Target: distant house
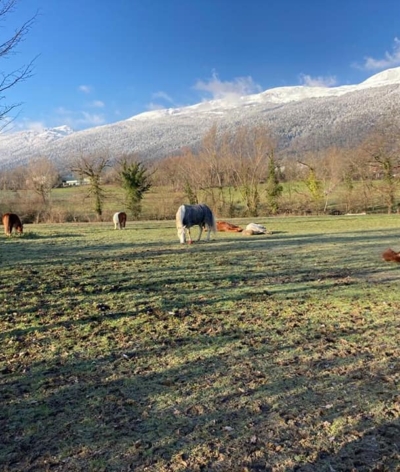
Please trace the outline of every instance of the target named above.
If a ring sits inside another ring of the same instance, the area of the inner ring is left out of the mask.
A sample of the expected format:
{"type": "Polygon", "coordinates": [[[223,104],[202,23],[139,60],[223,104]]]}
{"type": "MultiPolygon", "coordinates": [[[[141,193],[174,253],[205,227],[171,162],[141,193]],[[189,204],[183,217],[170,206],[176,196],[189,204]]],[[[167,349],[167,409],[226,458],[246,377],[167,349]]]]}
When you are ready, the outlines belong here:
{"type": "Polygon", "coordinates": [[[73,176],[64,176],[66,177],[62,177],[62,186],[65,187],[70,187],[83,185],[87,185],[90,183],[89,179],[86,178],[82,179],[77,179],[73,176]]]}

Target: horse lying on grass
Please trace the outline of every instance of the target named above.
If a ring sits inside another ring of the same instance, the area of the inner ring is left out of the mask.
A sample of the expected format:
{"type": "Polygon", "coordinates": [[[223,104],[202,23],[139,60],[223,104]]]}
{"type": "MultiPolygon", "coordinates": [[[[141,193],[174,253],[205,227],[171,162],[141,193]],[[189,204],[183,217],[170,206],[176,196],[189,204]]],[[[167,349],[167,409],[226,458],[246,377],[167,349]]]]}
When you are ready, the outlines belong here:
{"type": "Polygon", "coordinates": [[[217,221],[217,231],[222,232],[241,232],[244,230],[243,229],[236,225],[234,225],[230,223],[222,221],[217,221]]]}
{"type": "Polygon", "coordinates": [[[386,249],[382,254],[382,258],[386,261],[391,262],[391,261],[400,263],[400,252],[396,252],[391,249],[386,249]]]}
{"type": "Polygon", "coordinates": [[[249,223],[246,227],[246,228],[243,232],[243,234],[250,235],[254,235],[267,234],[268,231],[267,231],[266,227],[263,226],[259,224],[253,223],[249,223]]]}
{"type": "Polygon", "coordinates": [[[14,227],[15,231],[21,234],[23,233],[23,226],[19,217],[19,216],[13,213],[5,213],[2,217],[2,223],[4,226],[5,235],[10,236],[14,227]]]}
{"type": "Polygon", "coordinates": [[[200,241],[203,229],[207,226],[207,241],[209,241],[211,231],[215,233],[216,231],[216,221],[212,212],[208,206],[204,204],[199,204],[195,205],[180,205],[176,214],[176,226],[179,239],[181,244],[186,243],[186,231],[188,234],[188,243],[192,244],[190,229],[192,226],[199,225],[200,231],[197,241],[200,241]]]}
{"type": "Polygon", "coordinates": [[[127,219],[127,216],[125,212],[118,212],[113,215],[114,230],[115,229],[121,229],[125,228],[127,219]]]}

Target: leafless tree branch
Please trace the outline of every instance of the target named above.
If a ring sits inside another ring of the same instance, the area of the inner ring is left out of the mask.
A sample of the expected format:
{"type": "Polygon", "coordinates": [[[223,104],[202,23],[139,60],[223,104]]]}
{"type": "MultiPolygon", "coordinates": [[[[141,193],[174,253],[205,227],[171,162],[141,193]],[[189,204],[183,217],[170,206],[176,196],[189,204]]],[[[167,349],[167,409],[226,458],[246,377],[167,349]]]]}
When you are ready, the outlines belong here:
{"type": "MultiPolygon", "coordinates": [[[[33,17],[28,20],[15,30],[12,37],[0,43],[0,59],[4,59],[15,53],[18,46],[25,38],[35,22],[37,16],[37,12],[33,17]]],[[[33,72],[33,66],[35,59],[17,69],[10,72],[6,72],[0,69],[0,93],[5,92],[19,83],[31,77],[33,72]]],[[[0,0],[0,22],[5,21],[8,15],[12,14],[18,1],[19,0],[0,0]]],[[[13,110],[21,105],[20,103],[16,103],[12,104],[4,104],[0,105],[0,121],[13,110]]],[[[3,94],[0,98],[0,103],[7,98],[3,94]]]]}

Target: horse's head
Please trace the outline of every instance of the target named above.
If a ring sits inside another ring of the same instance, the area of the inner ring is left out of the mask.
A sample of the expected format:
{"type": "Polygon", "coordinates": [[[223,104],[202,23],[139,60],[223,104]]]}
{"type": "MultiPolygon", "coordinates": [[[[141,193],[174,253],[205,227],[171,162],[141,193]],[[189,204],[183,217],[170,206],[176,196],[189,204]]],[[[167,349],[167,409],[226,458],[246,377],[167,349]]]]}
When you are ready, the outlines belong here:
{"type": "Polygon", "coordinates": [[[186,240],[186,227],[184,226],[180,226],[177,231],[178,237],[180,241],[181,244],[185,244],[186,240]]]}
{"type": "Polygon", "coordinates": [[[23,227],[22,222],[21,224],[16,226],[16,231],[21,234],[23,233],[23,227]]]}

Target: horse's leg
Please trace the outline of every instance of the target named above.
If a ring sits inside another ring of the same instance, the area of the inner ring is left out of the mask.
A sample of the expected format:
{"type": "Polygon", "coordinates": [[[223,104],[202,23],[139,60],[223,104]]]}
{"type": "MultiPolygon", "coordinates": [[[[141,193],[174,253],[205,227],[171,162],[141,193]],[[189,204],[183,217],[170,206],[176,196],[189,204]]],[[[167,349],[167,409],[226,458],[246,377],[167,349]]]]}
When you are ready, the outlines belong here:
{"type": "Polygon", "coordinates": [[[191,244],[192,244],[192,240],[191,235],[190,228],[186,228],[188,235],[188,243],[191,244]]]}
{"type": "Polygon", "coordinates": [[[197,241],[200,241],[203,229],[203,225],[201,223],[199,226],[200,229],[198,239],[197,241]]]}
{"type": "Polygon", "coordinates": [[[206,237],[207,242],[209,242],[211,233],[211,228],[209,224],[207,224],[207,239],[206,237]]]}

